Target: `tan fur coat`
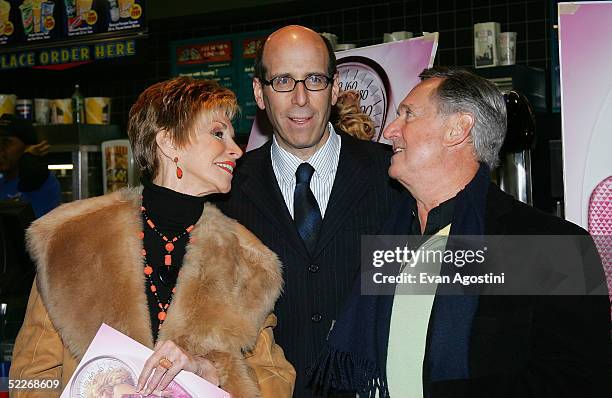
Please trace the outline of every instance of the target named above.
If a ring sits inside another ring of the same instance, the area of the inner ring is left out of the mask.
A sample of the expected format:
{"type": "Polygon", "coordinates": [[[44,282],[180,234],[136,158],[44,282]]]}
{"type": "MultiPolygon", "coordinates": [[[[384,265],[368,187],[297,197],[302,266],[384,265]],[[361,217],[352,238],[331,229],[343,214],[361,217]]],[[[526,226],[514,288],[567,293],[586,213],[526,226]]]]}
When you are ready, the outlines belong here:
{"type": "MultiPolygon", "coordinates": [[[[143,229],[140,213],[140,192],[136,190],[123,190],[112,194],[64,205],[34,223],[28,231],[28,246],[37,266],[37,288],[49,318],[63,345],[76,362],[80,360],[101,324],[105,323],[149,347],[153,344],[141,254],[142,242],[137,234],[143,229]]],[[[158,340],[171,340],[192,354],[207,357],[214,362],[221,379],[221,386],[235,397],[259,397],[257,375],[244,358],[249,356],[281,290],[282,282],[281,267],[277,257],[243,226],[222,214],[214,205],[206,204],[202,216],[193,230],[176,287],[176,292],[158,340]]],[[[18,356],[22,344],[35,344],[18,338],[15,351],[18,356]]]]}

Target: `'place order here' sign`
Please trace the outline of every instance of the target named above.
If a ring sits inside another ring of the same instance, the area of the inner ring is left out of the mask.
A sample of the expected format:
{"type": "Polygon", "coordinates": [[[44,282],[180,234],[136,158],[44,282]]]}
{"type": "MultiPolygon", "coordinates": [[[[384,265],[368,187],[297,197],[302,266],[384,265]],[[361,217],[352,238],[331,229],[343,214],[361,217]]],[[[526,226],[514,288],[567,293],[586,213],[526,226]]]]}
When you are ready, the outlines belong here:
{"type": "Polygon", "coordinates": [[[4,70],[31,67],[56,65],[77,62],[83,62],[116,58],[136,55],[136,41],[132,39],[128,40],[110,41],[86,45],[80,45],[68,46],[32,51],[25,51],[0,54],[0,70],[4,70]]]}

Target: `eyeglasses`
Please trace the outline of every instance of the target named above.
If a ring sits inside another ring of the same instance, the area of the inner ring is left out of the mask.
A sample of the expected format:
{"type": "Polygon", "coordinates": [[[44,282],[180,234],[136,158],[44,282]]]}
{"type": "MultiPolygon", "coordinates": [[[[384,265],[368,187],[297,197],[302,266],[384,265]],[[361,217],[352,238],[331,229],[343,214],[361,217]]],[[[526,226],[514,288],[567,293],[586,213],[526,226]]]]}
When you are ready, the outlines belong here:
{"type": "Polygon", "coordinates": [[[282,76],[276,77],[270,80],[260,79],[264,85],[272,86],[273,90],[277,92],[289,92],[293,91],[298,83],[303,83],[306,89],[310,91],[320,91],[326,89],[333,78],[324,75],[314,74],[306,77],[305,79],[297,80],[289,76],[282,76]]]}

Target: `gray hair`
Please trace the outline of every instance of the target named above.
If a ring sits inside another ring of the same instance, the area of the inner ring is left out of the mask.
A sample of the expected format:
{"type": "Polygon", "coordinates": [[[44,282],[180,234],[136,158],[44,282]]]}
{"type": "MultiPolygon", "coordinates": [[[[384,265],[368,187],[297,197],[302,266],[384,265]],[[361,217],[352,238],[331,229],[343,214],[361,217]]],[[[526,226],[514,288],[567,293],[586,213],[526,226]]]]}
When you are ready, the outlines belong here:
{"type": "Polygon", "coordinates": [[[498,164],[498,155],[505,138],[507,127],[506,105],[502,94],[496,86],[484,78],[462,69],[452,69],[444,67],[435,67],[425,70],[418,76],[423,80],[434,78],[443,78],[435,93],[438,101],[438,112],[442,114],[447,115],[458,112],[464,112],[472,114],[474,118],[474,125],[471,132],[471,140],[477,160],[486,164],[492,169],[498,164]]]}

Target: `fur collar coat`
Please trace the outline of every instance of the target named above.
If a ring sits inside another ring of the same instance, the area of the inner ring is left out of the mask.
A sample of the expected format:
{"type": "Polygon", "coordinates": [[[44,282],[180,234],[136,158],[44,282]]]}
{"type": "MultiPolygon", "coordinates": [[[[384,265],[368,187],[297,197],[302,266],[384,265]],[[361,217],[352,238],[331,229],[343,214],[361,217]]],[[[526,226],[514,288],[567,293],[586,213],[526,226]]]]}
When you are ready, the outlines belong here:
{"type": "MultiPolygon", "coordinates": [[[[139,233],[142,229],[140,190],[128,189],[103,196],[67,204],[33,223],[27,234],[28,247],[37,266],[37,288],[47,313],[63,345],[78,364],[101,324],[105,323],[149,347],[154,347],[146,295],[139,233]]],[[[237,397],[258,397],[256,377],[243,358],[253,348],[262,327],[281,291],[282,281],[281,265],[275,254],[262,244],[251,232],[235,221],[225,216],[213,204],[206,204],[201,217],[192,232],[176,287],[176,292],[159,336],[159,340],[171,340],[193,355],[202,355],[212,360],[220,374],[222,387],[237,397]]]]}

